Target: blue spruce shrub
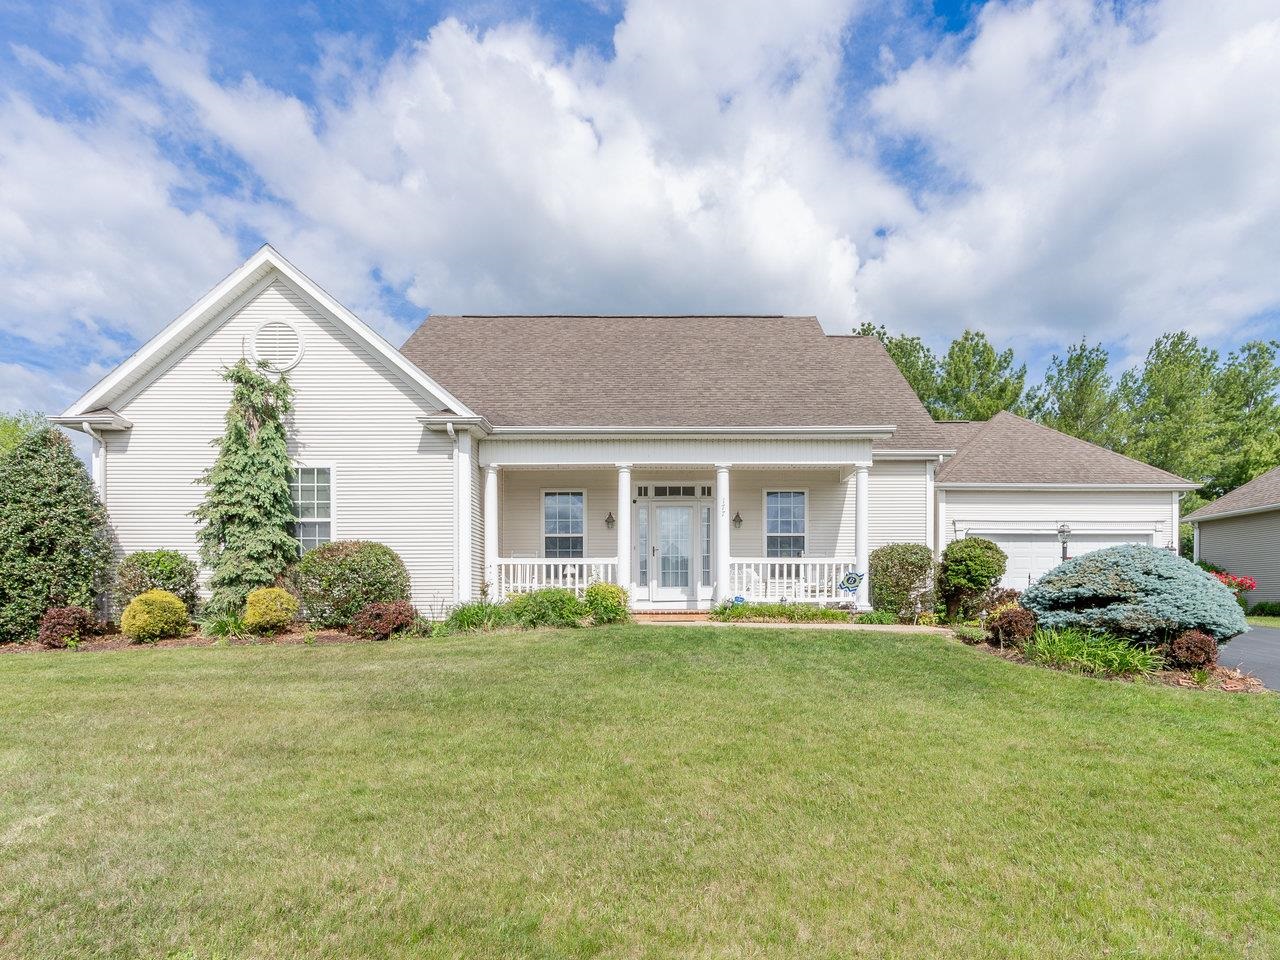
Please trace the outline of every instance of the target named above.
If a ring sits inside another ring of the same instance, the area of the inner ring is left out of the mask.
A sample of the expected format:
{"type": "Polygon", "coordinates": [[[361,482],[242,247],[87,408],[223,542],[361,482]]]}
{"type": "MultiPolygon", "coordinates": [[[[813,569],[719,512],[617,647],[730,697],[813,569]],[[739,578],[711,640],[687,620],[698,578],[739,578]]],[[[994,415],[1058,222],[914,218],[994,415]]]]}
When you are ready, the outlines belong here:
{"type": "Polygon", "coordinates": [[[1186,630],[1199,629],[1222,642],[1249,629],[1232,592],[1209,573],[1169,551],[1148,546],[1126,545],[1098,550],[1066,562],[1047,573],[1022,594],[1021,604],[1035,613],[1039,627],[1046,629],[1079,628],[1152,642],[1163,642],[1186,630]]]}

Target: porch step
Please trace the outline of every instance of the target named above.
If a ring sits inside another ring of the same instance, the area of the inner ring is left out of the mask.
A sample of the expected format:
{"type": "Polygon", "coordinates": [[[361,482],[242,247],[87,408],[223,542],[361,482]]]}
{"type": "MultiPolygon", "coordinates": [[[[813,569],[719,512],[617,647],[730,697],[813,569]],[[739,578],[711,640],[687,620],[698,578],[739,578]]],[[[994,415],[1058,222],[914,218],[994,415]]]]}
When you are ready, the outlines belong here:
{"type": "Polygon", "coordinates": [[[637,623],[664,623],[705,622],[709,620],[708,614],[704,611],[677,610],[671,611],[652,611],[634,612],[633,617],[637,623]]]}

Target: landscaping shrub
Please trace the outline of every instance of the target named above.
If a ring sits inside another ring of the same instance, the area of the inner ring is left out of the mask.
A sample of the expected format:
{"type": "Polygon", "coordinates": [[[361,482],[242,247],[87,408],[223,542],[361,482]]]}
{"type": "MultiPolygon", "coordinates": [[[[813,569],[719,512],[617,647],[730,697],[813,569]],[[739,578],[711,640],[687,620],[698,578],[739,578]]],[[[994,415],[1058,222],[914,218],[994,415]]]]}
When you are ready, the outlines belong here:
{"type": "Polygon", "coordinates": [[[417,611],[409,601],[376,602],[368,604],[359,611],[351,622],[351,632],[355,635],[377,640],[387,640],[392,634],[409,628],[414,625],[417,618],[417,611]]]}
{"type": "Polygon", "coordinates": [[[589,585],[585,592],[585,604],[594,623],[599,624],[621,623],[630,621],[629,596],[625,588],[619,585],[605,582],[597,582],[589,585]]]}
{"type": "Polygon", "coordinates": [[[295,620],[299,611],[298,601],[287,591],[278,587],[267,587],[253,590],[248,595],[243,621],[246,628],[256,633],[262,634],[275,633],[285,628],[295,620]]]}
{"type": "Polygon", "coordinates": [[[952,625],[951,629],[957,638],[967,645],[976,645],[982,643],[986,638],[985,631],[981,628],[962,625],[952,625]]]}
{"type": "Polygon", "coordinates": [[[370,603],[408,600],[410,585],[407,570],[398,555],[385,545],[367,541],[336,541],[318,547],[306,553],[297,565],[295,580],[308,619],[317,626],[326,628],[347,627],[360,610],[370,603]]]}
{"type": "Polygon", "coordinates": [[[1007,556],[993,541],[978,537],[968,537],[949,543],[944,551],[939,576],[939,589],[946,606],[949,619],[964,619],[974,611],[980,598],[995,586],[1006,571],[1007,556]]]}
{"type": "Polygon", "coordinates": [[[66,437],[59,431],[46,427],[26,437],[0,460],[0,643],[36,640],[42,616],[49,607],[74,605],[91,609],[106,583],[111,561],[107,514],[84,467],[66,437]]]}
{"type": "Polygon", "coordinates": [[[1178,635],[1169,643],[1166,658],[1172,666],[1187,669],[1203,668],[1216,664],[1218,653],[1218,642],[1211,636],[1199,630],[1187,630],[1178,635]]]}
{"type": "Polygon", "coordinates": [[[479,600],[459,605],[452,610],[442,624],[442,629],[444,633],[483,631],[493,630],[512,625],[515,620],[505,605],[494,603],[488,600],[479,600]]]}
{"type": "Polygon", "coordinates": [[[200,630],[206,636],[224,639],[235,639],[243,636],[250,632],[243,616],[237,613],[221,613],[209,617],[200,622],[200,630]]]}
{"type": "Polygon", "coordinates": [[[899,619],[891,610],[873,610],[857,614],[852,618],[854,622],[863,624],[886,625],[893,625],[899,623],[899,619]]]}
{"type": "Polygon", "coordinates": [[[561,588],[545,588],[513,596],[507,602],[508,611],[515,622],[526,627],[578,627],[588,612],[584,603],[572,591],[561,588]]]}
{"type": "Polygon", "coordinates": [[[994,587],[987,591],[978,605],[981,610],[986,610],[990,615],[1013,606],[1019,605],[1021,592],[1013,588],[994,587]]]}
{"type": "Polygon", "coordinates": [[[1262,601],[1253,605],[1249,611],[1250,615],[1259,616],[1280,617],[1280,601],[1262,601]]]}
{"type": "Polygon", "coordinates": [[[187,609],[180,598],[165,590],[154,589],[140,594],[129,603],[121,617],[121,632],[135,642],[153,642],[159,639],[179,636],[187,632],[190,625],[187,609]]]}
{"type": "Polygon", "coordinates": [[[1067,561],[1045,575],[1022,594],[1022,604],[1035,613],[1040,626],[1050,630],[1073,627],[1096,632],[1104,632],[1152,643],[1163,643],[1186,630],[1199,629],[1221,642],[1248,629],[1244,616],[1230,590],[1211,575],[1169,551],[1148,546],[1124,545],[1095,551],[1067,561]]]}
{"type": "Polygon", "coordinates": [[[1032,612],[1018,605],[1005,607],[987,619],[985,626],[990,642],[1001,647],[1021,648],[1035,631],[1036,619],[1032,612]]]}
{"type": "Polygon", "coordinates": [[[45,612],[41,620],[38,633],[39,642],[47,647],[58,648],[76,645],[87,637],[97,632],[99,626],[95,617],[86,608],[79,606],[51,607],[45,612]]]}
{"type": "Polygon", "coordinates": [[[851,617],[847,612],[833,608],[808,604],[780,603],[726,603],[712,610],[708,617],[713,620],[731,622],[851,622],[851,617]]]}
{"type": "Polygon", "coordinates": [[[874,609],[891,611],[900,620],[913,620],[918,607],[928,609],[932,607],[931,591],[934,562],[931,549],[921,544],[911,543],[890,543],[873,550],[869,557],[870,597],[874,609]]]}
{"type": "Polygon", "coordinates": [[[115,575],[115,601],[123,609],[135,596],[152,589],[162,589],[174,594],[183,601],[189,612],[195,612],[198,601],[197,565],[178,551],[161,549],[152,551],[140,551],[129,554],[118,565],[115,575]]]}
{"type": "Polygon", "coordinates": [[[1152,648],[1134,645],[1126,640],[1109,634],[1093,634],[1081,629],[1069,627],[1061,629],[1037,629],[1025,644],[1024,653],[1028,660],[1060,668],[1074,670],[1093,675],[1117,677],[1136,676],[1148,676],[1164,667],[1163,657],[1152,648]]]}

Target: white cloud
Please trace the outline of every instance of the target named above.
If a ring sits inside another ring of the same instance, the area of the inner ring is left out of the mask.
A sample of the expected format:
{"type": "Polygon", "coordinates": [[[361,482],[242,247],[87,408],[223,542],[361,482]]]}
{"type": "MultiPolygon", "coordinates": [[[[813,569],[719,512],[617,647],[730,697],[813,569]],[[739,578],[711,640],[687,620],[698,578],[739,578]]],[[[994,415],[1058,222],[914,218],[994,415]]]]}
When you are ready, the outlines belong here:
{"type": "Polygon", "coordinates": [[[613,59],[565,47],[521,22],[480,32],[450,18],[382,64],[359,39],[331,38],[314,70],[322,99],[309,105],[250,76],[226,79],[209,65],[207,43],[190,20],[161,19],[147,37],[120,39],[98,23],[85,64],[54,64],[27,50],[24,63],[58,85],[84,88],[107,106],[91,119],[56,119],[15,97],[0,105],[0,329],[49,344],[121,330],[141,339],[172,317],[247,253],[233,237],[260,234],[392,339],[405,335],[407,311],[641,311],[816,312],[833,331],[864,317],[944,339],[968,325],[1057,344],[1086,335],[1143,342],[1163,327],[1228,332],[1280,301],[1280,173],[1280,101],[1262,94],[1280,88],[1279,31],[1273,3],[1218,5],[1166,0],[1121,20],[1087,0],[1050,0],[986,7],[968,44],[950,40],[901,69],[886,52],[866,101],[848,102],[846,50],[862,26],[856,0],[728,4],[632,0],[615,34],[613,59]],[[961,188],[913,194],[878,158],[878,147],[897,137],[915,144],[961,188]],[[234,156],[238,187],[212,189],[195,162],[174,160],[174,146],[234,156]]]}

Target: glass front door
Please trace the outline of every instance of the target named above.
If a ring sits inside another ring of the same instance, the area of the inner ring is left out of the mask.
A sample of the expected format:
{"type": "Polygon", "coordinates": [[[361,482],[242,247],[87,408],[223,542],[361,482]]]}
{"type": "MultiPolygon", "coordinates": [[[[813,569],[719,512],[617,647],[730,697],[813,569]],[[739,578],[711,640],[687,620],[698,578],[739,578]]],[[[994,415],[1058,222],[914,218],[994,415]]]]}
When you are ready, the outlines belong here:
{"type": "Polygon", "coordinates": [[[651,550],[654,567],[652,574],[653,580],[654,600],[681,600],[694,599],[695,577],[699,567],[694,561],[696,550],[694,517],[695,509],[693,505],[659,504],[654,506],[654,518],[653,545],[651,550]]]}

